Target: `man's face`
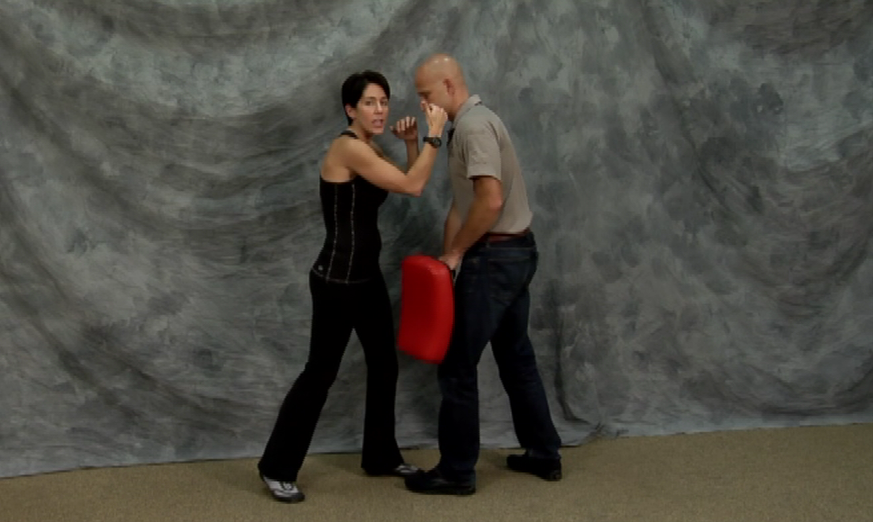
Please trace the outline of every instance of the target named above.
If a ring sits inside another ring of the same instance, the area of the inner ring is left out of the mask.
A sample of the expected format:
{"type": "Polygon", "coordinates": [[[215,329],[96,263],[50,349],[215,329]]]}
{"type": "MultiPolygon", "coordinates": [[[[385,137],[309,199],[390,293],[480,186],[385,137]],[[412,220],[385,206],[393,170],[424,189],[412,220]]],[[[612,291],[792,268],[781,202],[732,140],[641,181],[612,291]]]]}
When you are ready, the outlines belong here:
{"type": "Polygon", "coordinates": [[[428,71],[421,71],[416,75],[415,84],[417,93],[421,100],[425,101],[426,103],[435,105],[441,107],[447,111],[451,111],[451,100],[448,83],[435,75],[426,73],[428,71]]]}

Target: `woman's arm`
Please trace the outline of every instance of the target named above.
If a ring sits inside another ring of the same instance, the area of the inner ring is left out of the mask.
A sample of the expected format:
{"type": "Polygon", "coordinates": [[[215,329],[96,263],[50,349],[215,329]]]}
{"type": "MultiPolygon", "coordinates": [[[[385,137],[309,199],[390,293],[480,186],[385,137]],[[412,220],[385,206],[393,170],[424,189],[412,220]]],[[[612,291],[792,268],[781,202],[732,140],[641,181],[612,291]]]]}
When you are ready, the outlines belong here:
{"type": "MultiPolygon", "coordinates": [[[[419,152],[416,139],[416,156],[405,175],[401,170],[378,154],[374,148],[359,140],[342,140],[345,142],[340,150],[341,160],[348,168],[377,186],[391,192],[416,196],[420,196],[431,175],[438,151],[437,147],[430,144],[419,152]]],[[[429,128],[428,136],[439,138],[442,134],[448,117],[444,109],[422,102],[429,128]]]]}
{"type": "MultiPolygon", "coordinates": [[[[383,150],[375,141],[371,141],[370,143],[373,149],[374,149],[378,156],[392,164],[396,169],[403,171],[405,170],[399,165],[390,157],[383,150]]],[[[407,171],[411,165],[407,165],[406,169],[407,171]]]]}
{"type": "Polygon", "coordinates": [[[406,146],[407,158],[407,170],[411,169],[419,154],[417,122],[415,117],[408,116],[397,121],[390,129],[396,137],[404,141],[406,146]]]}
{"type": "Polygon", "coordinates": [[[418,139],[413,140],[405,142],[406,146],[407,158],[407,170],[411,169],[413,165],[417,159],[419,155],[419,150],[418,139]]]}
{"type": "Polygon", "coordinates": [[[418,155],[406,174],[396,166],[382,157],[371,147],[362,141],[349,139],[340,150],[341,160],[348,168],[377,186],[391,192],[415,196],[420,196],[429,179],[438,153],[437,148],[429,145],[418,155]]]}

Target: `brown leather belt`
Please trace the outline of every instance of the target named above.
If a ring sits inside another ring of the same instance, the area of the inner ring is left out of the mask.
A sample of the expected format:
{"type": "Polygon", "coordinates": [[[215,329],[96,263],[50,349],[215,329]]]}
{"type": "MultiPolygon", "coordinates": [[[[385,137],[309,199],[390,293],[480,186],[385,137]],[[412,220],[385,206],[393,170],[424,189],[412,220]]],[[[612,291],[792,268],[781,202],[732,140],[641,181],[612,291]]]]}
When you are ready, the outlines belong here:
{"type": "Polygon", "coordinates": [[[498,233],[490,232],[486,233],[482,236],[481,241],[486,242],[490,242],[503,241],[512,239],[522,237],[526,235],[531,231],[529,227],[521,231],[516,233],[498,233]]]}

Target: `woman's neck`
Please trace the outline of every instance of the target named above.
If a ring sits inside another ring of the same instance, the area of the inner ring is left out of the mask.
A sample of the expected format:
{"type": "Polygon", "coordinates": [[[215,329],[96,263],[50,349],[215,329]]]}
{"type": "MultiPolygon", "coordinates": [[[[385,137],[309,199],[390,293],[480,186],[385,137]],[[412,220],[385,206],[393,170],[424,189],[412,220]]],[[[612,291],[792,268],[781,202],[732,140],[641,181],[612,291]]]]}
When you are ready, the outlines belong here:
{"type": "Polygon", "coordinates": [[[367,143],[371,142],[372,135],[368,133],[361,128],[353,124],[348,127],[350,131],[354,132],[359,139],[367,143]]]}

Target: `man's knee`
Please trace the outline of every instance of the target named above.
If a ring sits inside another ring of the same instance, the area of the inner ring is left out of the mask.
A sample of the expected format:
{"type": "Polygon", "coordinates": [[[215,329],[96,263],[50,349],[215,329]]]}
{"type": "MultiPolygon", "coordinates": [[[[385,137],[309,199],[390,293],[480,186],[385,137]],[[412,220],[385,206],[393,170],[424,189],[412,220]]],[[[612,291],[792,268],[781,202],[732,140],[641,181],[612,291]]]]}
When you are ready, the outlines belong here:
{"type": "Polygon", "coordinates": [[[478,397],[477,384],[477,374],[476,367],[460,366],[453,366],[441,365],[438,370],[438,381],[442,392],[445,397],[453,398],[459,400],[470,400],[478,397]]]}

